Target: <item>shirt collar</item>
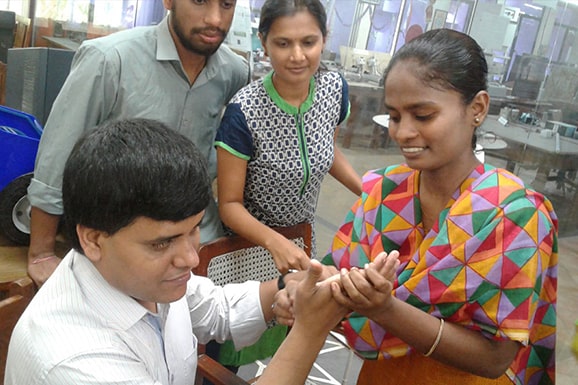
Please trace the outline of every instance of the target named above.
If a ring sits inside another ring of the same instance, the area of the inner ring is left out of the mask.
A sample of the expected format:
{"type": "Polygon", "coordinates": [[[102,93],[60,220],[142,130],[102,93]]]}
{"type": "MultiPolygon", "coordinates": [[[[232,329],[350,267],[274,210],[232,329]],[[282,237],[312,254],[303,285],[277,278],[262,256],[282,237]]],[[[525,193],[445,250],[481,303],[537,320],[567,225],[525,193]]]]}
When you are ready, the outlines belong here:
{"type": "Polygon", "coordinates": [[[176,47],[169,29],[168,19],[170,15],[168,15],[156,26],[157,34],[157,44],[156,59],[160,61],[167,60],[171,60],[180,61],[180,59],[176,47]]]}
{"type": "MultiPolygon", "coordinates": [[[[156,59],[159,61],[176,61],[180,62],[180,58],[177,51],[176,46],[169,29],[168,19],[170,15],[169,13],[156,27],[157,31],[157,44],[156,59]]],[[[217,75],[223,66],[227,65],[224,55],[224,51],[230,49],[223,43],[216,52],[208,57],[204,68],[198,78],[195,84],[202,85],[217,75]]]]}
{"type": "Polygon", "coordinates": [[[87,305],[110,322],[110,324],[123,330],[128,330],[146,315],[148,311],[134,299],[110,285],[87,257],[73,250],[71,253],[70,269],[71,268],[86,300],[87,305]]]}
{"type": "Polygon", "coordinates": [[[215,53],[208,57],[205,66],[204,71],[206,75],[207,80],[215,77],[222,67],[228,65],[225,60],[223,56],[223,51],[229,49],[229,48],[225,46],[225,43],[222,43],[221,45],[215,53]]]}

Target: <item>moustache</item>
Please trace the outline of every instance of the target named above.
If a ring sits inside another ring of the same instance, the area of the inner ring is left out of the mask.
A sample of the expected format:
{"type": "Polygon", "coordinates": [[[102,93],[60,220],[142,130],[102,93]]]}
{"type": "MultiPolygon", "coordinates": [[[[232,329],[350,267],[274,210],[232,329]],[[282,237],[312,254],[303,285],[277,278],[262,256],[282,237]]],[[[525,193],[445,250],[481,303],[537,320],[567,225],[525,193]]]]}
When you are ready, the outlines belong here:
{"type": "Polygon", "coordinates": [[[190,31],[194,34],[206,34],[210,36],[214,35],[218,35],[223,38],[226,36],[227,32],[221,29],[217,28],[194,28],[190,31]]]}

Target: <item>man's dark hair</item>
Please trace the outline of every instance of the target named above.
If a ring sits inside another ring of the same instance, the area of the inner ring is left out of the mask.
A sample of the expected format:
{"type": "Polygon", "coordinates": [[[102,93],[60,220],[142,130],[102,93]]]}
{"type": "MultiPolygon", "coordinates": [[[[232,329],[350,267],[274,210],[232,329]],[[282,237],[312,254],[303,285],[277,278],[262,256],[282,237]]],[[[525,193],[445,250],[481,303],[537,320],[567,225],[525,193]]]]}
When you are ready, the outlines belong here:
{"type": "Polygon", "coordinates": [[[191,141],[158,121],[143,119],[130,119],[107,123],[85,134],[75,145],[65,165],[62,190],[63,194],[65,231],[75,250],[82,251],[76,231],[78,224],[112,235],[139,217],[146,217],[156,220],[177,222],[199,213],[207,207],[211,198],[210,182],[204,158],[191,141]]]}

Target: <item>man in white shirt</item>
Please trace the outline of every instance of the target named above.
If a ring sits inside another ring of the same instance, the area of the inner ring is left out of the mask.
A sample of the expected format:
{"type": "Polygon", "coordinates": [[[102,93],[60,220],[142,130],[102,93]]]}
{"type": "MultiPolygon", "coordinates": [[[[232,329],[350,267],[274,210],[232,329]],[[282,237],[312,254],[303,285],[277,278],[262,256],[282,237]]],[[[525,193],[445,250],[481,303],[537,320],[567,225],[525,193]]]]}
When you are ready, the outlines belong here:
{"type": "MultiPolygon", "coordinates": [[[[266,328],[267,322],[273,319],[274,300],[287,301],[287,293],[279,291],[277,282],[253,282],[217,287],[208,279],[191,275],[191,269],[198,264],[199,225],[211,197],[210,182],[204,158],[191,141],[157,121],[133,118],[109,123],[84,135],[74,147],[64,169],[63,196],[66,230],[74,249],[65,258],[28,306],[14,330],[9,347],[5,379],[5,385],[40,384],[157,384],[170,385],[193,384],[197,359],[197,343],[232,339],[238,348],[253,343],[266,328]]],[[[264,384],[303,384],[328,332],[347,312],[332,299],[330,282],[315,283],[330,274],[315,261],[307,272],[288,275],[294,293],[292,331],[260,380],[264,384]]]]}

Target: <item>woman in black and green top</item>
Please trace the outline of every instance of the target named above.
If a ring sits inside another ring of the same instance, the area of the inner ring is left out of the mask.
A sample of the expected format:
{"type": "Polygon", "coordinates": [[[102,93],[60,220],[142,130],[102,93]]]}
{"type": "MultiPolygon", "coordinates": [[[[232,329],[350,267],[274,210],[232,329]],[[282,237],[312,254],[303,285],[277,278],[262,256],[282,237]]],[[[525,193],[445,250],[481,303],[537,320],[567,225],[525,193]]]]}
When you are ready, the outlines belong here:
{"type": "Polygon", "coordinates": [[[262,8],[259,29],[259,34],[265,53],[270,59],[273,71],[263,78],[248,85],[235,95],[228,105],[216,137],[218,168],[218,193],[219,211],[224,224],[234,232],[268,249],[279,271],[308,268],[309,260],[305,252],[289,240],[272,230],[271,226],[289,226],[304,222],[314,224],[315,211],[323,178],[328,172],[358,196],[361,192],[361,180],[335,144],[337,126],[345,120],[349,112],[348,85],[339,73],[319,70],[321,56],[327,35],[325,10],[319,0],[283,1],[267,1],[262,8]]]}

